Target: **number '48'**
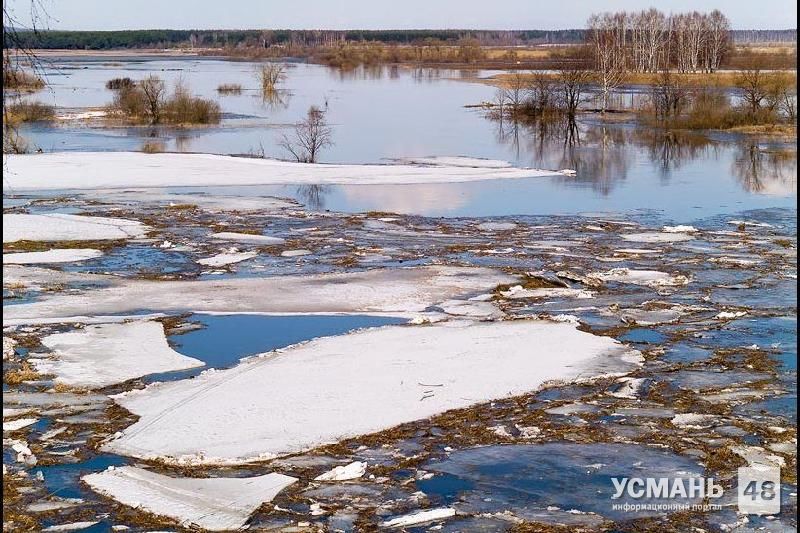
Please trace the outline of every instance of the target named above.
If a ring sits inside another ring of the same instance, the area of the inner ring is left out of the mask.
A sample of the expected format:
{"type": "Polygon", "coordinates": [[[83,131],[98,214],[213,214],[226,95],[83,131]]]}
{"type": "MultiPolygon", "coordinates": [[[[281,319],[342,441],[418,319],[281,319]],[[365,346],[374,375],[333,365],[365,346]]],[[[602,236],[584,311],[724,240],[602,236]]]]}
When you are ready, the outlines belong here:
{"type": "Polygon", "coordinates": [[[750,496],[753,501],[759,499],[764,500],[771,500],[775,498],[775,483],[771,481],[767,481],[761,482],[753,480],[748,483],[743,493],[746,496],[750,496]],[[762,487],[759,493],[759,485],[762,487]]]}

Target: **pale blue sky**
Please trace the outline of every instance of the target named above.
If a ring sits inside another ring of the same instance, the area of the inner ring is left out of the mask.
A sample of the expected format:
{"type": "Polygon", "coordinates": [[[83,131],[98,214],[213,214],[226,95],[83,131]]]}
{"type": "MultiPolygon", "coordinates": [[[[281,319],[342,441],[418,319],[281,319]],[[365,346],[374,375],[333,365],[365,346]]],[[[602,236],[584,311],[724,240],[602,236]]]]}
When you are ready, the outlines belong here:
{"type": "MultiPolygon", "coordinates": [[[[797,5],[796,0],[672,0],[668,1],[602,0],[508,0],[497,2],[482,0],[174,0],[33,0],[44,6],[50,16],[49,28],[96,30],[161,28],[180,29],[254,29],[267,28],[296,29],[476,28],[481,29],[558,29],[582,27],[588,16],[595,11],[628,9],[633,10],[655,6],[666,12],[720,9],[728,15],[735,29],[783,29],[796,27],[797,5]]],[[[7,0],[7,4],[24,20],[31,0],[7,0]]]]}

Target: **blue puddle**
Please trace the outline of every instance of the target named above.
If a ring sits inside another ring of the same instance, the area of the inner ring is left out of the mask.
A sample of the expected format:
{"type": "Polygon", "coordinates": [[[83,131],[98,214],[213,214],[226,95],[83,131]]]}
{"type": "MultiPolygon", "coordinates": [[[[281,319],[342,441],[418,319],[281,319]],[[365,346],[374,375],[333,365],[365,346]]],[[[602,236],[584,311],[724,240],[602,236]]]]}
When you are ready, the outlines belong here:
{"type": "Polygon", "coordinates": [[[202,328],[181,334],[169,336],[168,339],[176,351],[203,361],[207,366],[185,371],[154,374],[146,377],[144,382],[171,381],[191,377],[209,368],[228,368],[236,365],[241,358],[262,353],[319,337],[339,335],[358,329],[405,323],[407,319],[367,315],[281,315],[275,316],[235,314],[231,315],[210,315],[196,314],[189,317],[188,321],[201,324],[202,328]]]}
{"type": "Polygon", "coordinates": [[[666,340],[666,336],[654,330],[645,328],[637,328],[629,330],[618,339],[624,342],[650,344],[658,344],[662,343],[666,340]]]}
{"type": "Polygon", "coordinates": [[[80,483],[81,476],[105,470],[110,466],[123,466],[130,461],[118,455],[100,454],[78,463],[64,464],[36,467],[31,470],[31,474],[35,476],[38,471],[44,475],[44,485],[50,495],[65,498],[85,498],[92,494],[90,490],[80,483]]]}

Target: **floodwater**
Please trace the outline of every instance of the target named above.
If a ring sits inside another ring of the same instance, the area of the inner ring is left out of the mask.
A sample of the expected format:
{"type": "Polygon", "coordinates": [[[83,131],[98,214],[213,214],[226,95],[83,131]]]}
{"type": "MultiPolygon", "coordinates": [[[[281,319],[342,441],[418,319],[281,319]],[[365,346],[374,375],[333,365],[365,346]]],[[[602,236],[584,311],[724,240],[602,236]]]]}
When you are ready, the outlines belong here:
{"type": "MultiPolygon", "coordinates": [[[[51,88],[33,98],[55,102],[64,113],[100,106],[112,99],[104,81],[119,76],[138,78],[153,72],[173,83],[182,78],[196,93],[219,99],[226,116],[221,125],[207,128],[108,128],[91,123],[29,124],[22,133],[44,150],[137,150],[155,135],[169,150],[240,154],[263,148],[266,156],[282,156],[275,140],[313,104],[327,105],[337,143],[323,154],[323,162],[378,163],[409,156],[458,155],[506,160],[517,166],[577,170],[577,176],[427,185],[296,186],[188,188],[177,182],[151,196],[151,190],[55,192],[3,199],[6,212],[57,212],[122,217],[146,221],[153,234],[105,249],[100,258],[70,264],[38,265],[29,271],[65,276],[62,282],[4,284],[4,305],[28,305],[57,294],[88,293],[113,282],[182,280],[229,281],[238,278],[352,272],[436,264],[491,268],[536,275],[594,293],[586,299],[562,296],[513,299],[491,294],[508,318],[550,317],[576,321],[589,333],[610,336],[643,352],[647,359],[633,377],[557,385],[527,396],[476,405],[459,418],[435,417],[381,436],[370,435],[268,463],[192,470],[193,475],[230,477],[281,471],[302,480],[252,516],[252,528],[296,531],[299,521],[332,530],[354,531],[360,516],[372,523],[431,506],[450,506],[460,514],[433,526],[443,531],[505,531],[512,526],[508,517],[567,528],[605,528],[649,515],[624,513],[610,506],[611,477],[718,477],[727,483],[735,474],[734,459],[715,463],[712,458],[738,445],[759,446],[794,467],[797,417],[796,224],[796,144],[730,135],[667,134],[626,123],[602,124],[594,116],[581,120],[576,137],[567,143],[558,131],[488,120],[480,110],[463,107],[491,99],[493,88],[468,79],[492,73],[378,68],[345,73],[314,65],[289,65],[282,102],[264,102],[255,91],[254,63],[212,60],[54,59],[47,72],[51,88]],[[280,196],[299,202],[284,210],[191,209],[180,213],[164,208],[164,192],[213,198],[280,196]],[[286,238],[286,245],[265,247],[236,242],[237,251],[255,252],[253,258],[217,269],[203,268],[197,261],[233,248],[208,237],[224,227],[286,238]],[[592,285],[590,275],[612,271],[663,271],[674,284],[646,285],[623,281],[592,285]],[[314,477],[334,465],[366,460],[369,476],[343,483],[315,483],[314,477]],[[644,231],[663,237],[666,222],[691,223],[687,240],[650,243],[625,239],[644,231]],[[242,95],[217,96],[219,83],[242,83],[242,95]],[[697,425],[680,425],[678,415],[713,415],[697,425]]],[[[54,498],[81,498],[75,506],[38,515],[42,528],[88,518],[101,520],[88,531],[106,531],[125,522],[135,531],[153,531],[152,517],[100,497],[79,481],[82,475],[133,461],[97,450],[99,445],[136,421],[106,397],[159,381],[192,379],[202,371],[234,367],[240,359],[318,337],[405,323],[407,319],[368,315],[299,315],[199,314],[189,311],[166,322],[172,348],[206,363],[204,368],[146,376],[90,394],[58,391],[50,377],[4,385],[4,406],[39,421],[4,438],[4,462],[14,483],[27,490],[12,506],[64,503],[54,498]],[[30,444],[38,464],[10,449],[16,438],[30,444]]],[[[4,363],[4,372],[19,370],[28,357],[52,356],[37,341],[46,334],[81,327],[71,323],[6,329],[5,334],[22,341],[4,363]]],[[[796,478],[783,482],[784,509],[778,516],[750,520],[753,527],[796,527],[796,478]]],[[[693,514],[695,529],[730,531],[739,519],[732,503],[721,512],[693,514]]],[[[468,319],[441,307],[431,307],[448,320],[468,319]]],[[[667,524],[644,521],[634,527],[651,531],[667,524]]],[[[625,94],[632,104],[640,91],[625,94]]]]}
{"type": "MultiPolygon", "coordinates": [[[[495,88],[475,81],[495,73],[392,67],[361,68],[347,73],[319,65],[287,64],[280,101],[265,102],[257,88],[256,63],[198,59],[168,59],[54,58],[44,72],[51,87],[31,98],[54,104],[67,113],[108,104],[114,95],[103,86],[108,79],[125,76],[137,79],[154,72],[172,85],[182,80],[194,93],[220,101],[224,115],[221,125],[188,128],[110,127],[79,121],[26,125],[21,132],[32,145],[46,151],[99,151],[140,150],[144,142],[159,141],[167,151],[242,154],[262,153],[268,157],[288,157],[278,142],[313,104],[325,108],[333,128],[334,145],[322,152],[321,163],[386,163],[395,158],[457,155],[503,160],[524,167],[577,170],[577,176],[454,184],[236,188],[225,193],[248,196],[277,195],[298,200],[311,209],[344,212],[388,211],[433,217],[568,214],[588,212],[645,212],[661,214],[665,221],[690,222],[704,217],[772,207],[796,208],[797,144],[727,135],[670,134],[636,127],[630,123],[602,124],[592,117],[581,120],[578,135],[570,138],[548,128],[488,120],[484,110],[465,107],[492,100],[495,88]],[[215,88],[222,83],[239,83],[245,88],[239,95],[219,95],[215,88]]],[[[642,89],[628,90],[620,97],[625,105],[636,105],[642,89]]]]}

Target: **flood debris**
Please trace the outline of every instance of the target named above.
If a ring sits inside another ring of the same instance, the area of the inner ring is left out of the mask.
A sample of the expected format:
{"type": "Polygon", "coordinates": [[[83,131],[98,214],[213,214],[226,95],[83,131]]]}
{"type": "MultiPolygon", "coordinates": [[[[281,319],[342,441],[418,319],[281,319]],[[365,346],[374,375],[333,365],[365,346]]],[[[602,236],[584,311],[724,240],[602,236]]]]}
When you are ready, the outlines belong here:
{"type": "Polygon", "coordinates": [[[184,527],[196,527],[211,531],[237,530],[244,526],[252,513],[265,502],[269,502],[279,493],[298,479],[289,476],[273,473],[254,477],[234,478],[183,478],[167,476],[132,466],[112,467],[102,472],[88,475],[81,478],[90,488],[119,502],[153,514],[172,518],[184,527]]]}

